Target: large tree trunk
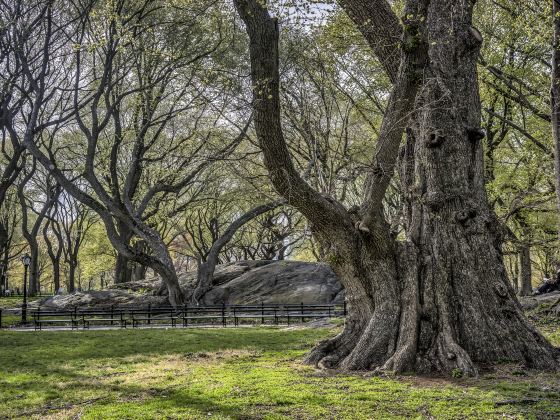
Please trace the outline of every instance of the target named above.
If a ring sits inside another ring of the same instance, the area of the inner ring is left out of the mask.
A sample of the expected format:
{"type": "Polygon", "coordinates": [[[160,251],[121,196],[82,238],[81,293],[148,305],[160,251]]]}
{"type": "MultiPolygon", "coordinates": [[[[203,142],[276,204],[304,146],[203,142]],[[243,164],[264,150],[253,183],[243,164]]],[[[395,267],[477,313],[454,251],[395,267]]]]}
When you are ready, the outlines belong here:
{"type": "Polygon", "coordinates": [[[29,283],[28,292],[30,296],[36,295],[39,291],[39,260],[38,262],[39,254],[39,248],[38,244],[36,240],[29,242],[30,250],[31,263],[29,269],[29,283]]]}
{"type": "Polygon", "coordinates": [[[77,262],[71,261],[68,262],[69,267],[68,286],[68,293],[72,293],[76,291],[76,272],[77,262]]]}
{"type": "MultiPolygon", "coordinates": [[[[115,284],[120,284],[130,282],[132,279],[132,261],[124,254],[118,251],[117,255],[115,267],[115,284]]],[[[124,223],[120,222],[118,225],[120,240],[125,246],[129,247],[133,236],[132,231],[124,223]]]]}
{"type": "MultiPolygon", "coordinates": [[[[144,280],[146,275],[147,270],[146,266],[138,263],[134,263],[132,271],[132,280],[137,281],[144,280]]],[[[134,250],[138,252],[149,253],[149,250],[145,241],[141,240],[135,242],[134,246],[134,250]]]]}
{"type": "MultiPolygon", "coordinates": [[[[557,205],[560,216],[560,6],[556,0],[552,0],[553,22],[552,69],[551,94],[551,107],[552,129],[554,144],[554,157],[557,205]]],[[[560,218],[558,221],[558,228],[560,233],[560,218]]]]}
{"type": "MultiPolygon", "coordinates": [[[[338,203],[314,193],[294,171],[282,136],[278,90],[277,24],[256,0],[235,0],[236,6],[247,26],[250,42],[256,129],[272,183],[279,192],[311,221],[315,235],[328,254],[327,259],[345,287],[348,305],[348,316],[342,334],[319,344],[309,355],[308,362],[322,366],[349,369],[386,369],[395,371],[438,372],[475,375],[477,363],[518,362],[534,368],[558,369],[559,354],[526,319],[508,281],[500,248],[499,224],[490,210],[485,193],[476,61],[482,39],[479,32],[471,26],[472,6],[471,1],[409,0],[405,9],[401,64],[383,123],[364,204],[359,215],[350,214],[338,203]],[[407,206],[406,241],[397,244],[384,220],[380,203],[392,172],[391,161],[402,135],[397,128],[412,111],[403,158],[402,178],[407,206]]],[[[368,2],[346,0],[341,4],[350,10],[350,17],[364,25],[369,21],[360,10],[376,14],[379,0],[368,2]]],[[[369,30],[360,28],[366,36],[369,30]]]]}
{"type": "Polygon", "coordinates": [[[127,283],[131,281],[132,272],[131,268],[129,264],[131,260],[124,255],[118,252],[115,267],[115,284],[127,283]]]}

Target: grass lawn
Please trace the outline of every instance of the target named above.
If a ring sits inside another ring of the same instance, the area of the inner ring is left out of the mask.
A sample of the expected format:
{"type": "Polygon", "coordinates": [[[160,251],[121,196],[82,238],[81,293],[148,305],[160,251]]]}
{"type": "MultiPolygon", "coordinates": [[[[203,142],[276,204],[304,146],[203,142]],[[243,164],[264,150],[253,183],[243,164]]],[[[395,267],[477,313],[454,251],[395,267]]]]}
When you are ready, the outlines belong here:
{"type": "MultiPolygon", "coordinates": [[[[439,419],[478,418],[517,418],[560,419],[560,376],[541,374],[504,366],[477,379],[455,379],[399,377],[368,377],[364,375],[333,374],[302,365],[301,358],[316,341],[336,333],[333,329],[226,328],[216,329],[135,330],[42,332],[0,332],[0,418],[74,418],[97,419],[104,418],[259,419],[263,418],[330,419],[435,418],[439,419]]],[[[555,331],[554,340],[560,345],[560,335],[555,331]]]]}
{"type": "MultiPolygon", "coordinates": [[[[16,297],[0,297],[0,308],[4,309],[8,309],[12,308],[21,307],[23,299],[20,295],[16,297]]],[[[28,303],[44,298],[44,296],[40,297],[36,297],[34,296],[28,298],[28,303]]]]}

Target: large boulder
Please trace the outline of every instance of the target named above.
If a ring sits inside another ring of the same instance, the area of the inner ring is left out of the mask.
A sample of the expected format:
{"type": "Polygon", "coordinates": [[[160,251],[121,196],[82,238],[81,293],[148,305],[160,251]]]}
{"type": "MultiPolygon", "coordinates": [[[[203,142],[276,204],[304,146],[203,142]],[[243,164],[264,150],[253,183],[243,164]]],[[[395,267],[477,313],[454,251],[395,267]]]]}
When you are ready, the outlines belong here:
{"type": "Polygon", "coordinates": [[[31,308],[38,306],[42,308],[57,310],[79,308],[106,308],[123,306],[140,307],[146,307],[149,305],[156,307],[164,305],[168,305],[166,297],[147,293],[119,290],[104,290],[100,291],[93,291],[79,292],[63,295],[58,295],[30,304],[31,308]]]}
{"type": "MultiPolygon", "coordinates": [[[[201,302],[205,305],[279,303],[293,303],[318,304],[343,302],[344,296],[342,287],[335,274],[327,264],[292,261],[238,261],[217,266],[212,289],[204,295],[201,302]]],[[[102,291],[79,292],[48,298],[40,302],[41,307],[61,309],[120,306],[145,307],[149,305],[156,306],[168,305],[167,296],[159,296],[159,292],[166,292],[160,279],[152,277],[145,280],[113,285],[102,291]]],[[[191,296],[196,284],[196,271],[179,273],[179,282],[187,297],[191,296]]]]}
{"type": "Polygon", "coordinates": [[[544,312],[553,313],[560,316],[560,291],[553,292],[535,296],[520,297],[519,300],[522,306],[525,311],[544,312]]]}
{"type": "Polygon", "coordinates": [[[327,264],[292,261],[275,261],[268,264],[256,267],[229,281],[216,285],[202,298],[202,302],[207,305],[218,304],[235,304],[282,303],[298,303],[313,304],[330,303],[336,300],[341,301],[342,297],[341,293],[342,287],[335,274],[327,264]]]}

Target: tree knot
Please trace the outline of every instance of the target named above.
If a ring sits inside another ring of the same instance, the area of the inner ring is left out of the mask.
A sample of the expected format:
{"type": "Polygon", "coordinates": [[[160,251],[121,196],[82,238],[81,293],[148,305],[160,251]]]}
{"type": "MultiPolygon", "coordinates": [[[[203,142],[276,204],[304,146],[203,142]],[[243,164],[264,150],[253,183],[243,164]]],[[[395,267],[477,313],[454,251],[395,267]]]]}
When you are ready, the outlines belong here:
{"type": "Polygon", "coordinates": [[[456,212],[455,217],[456,221],[463,225],[466,225],[469,220],[474,218],[477,216],[477,212],[475,208],[471,208],[462,210],[456,212]]]}
{"type": "Polygon", "coordinates": [[[468,129],[467,132],[468,138],[470,142],[475,143],[483,139],[486,135],[486,131],[480,128],[471,128],[473,129],[468,129]]]}
{"type": "Polygon", "coordinates": [[[467,43],[467,48],[470,49],[478,49],[482,45],[483,39],[481,32],[476,28],[472,26],[470,26],[468,30],[467,43]]]}
{"type": "Polygon", "coordinates": [[[441,130],[435,130],[437,131],[432,132],[429,136],[426,143],[428,148],[433,148],[440,147],[446,139],[441,130]]]}
{"type": "Polygon", "coordinates": [[[501,298],[506,298],[508,295],[508,291],[505,285],[500,283],[496,283],[494,286],[494,289],[497,295],[501,298]]]}
{"type": "Polygon", "coordinates": [[[446,200],[446,196],[443,192],[439,191],[432,191],[426,192],[423,196],[423,201],[425,205],[434,211],[440,210],[446,200]]]}

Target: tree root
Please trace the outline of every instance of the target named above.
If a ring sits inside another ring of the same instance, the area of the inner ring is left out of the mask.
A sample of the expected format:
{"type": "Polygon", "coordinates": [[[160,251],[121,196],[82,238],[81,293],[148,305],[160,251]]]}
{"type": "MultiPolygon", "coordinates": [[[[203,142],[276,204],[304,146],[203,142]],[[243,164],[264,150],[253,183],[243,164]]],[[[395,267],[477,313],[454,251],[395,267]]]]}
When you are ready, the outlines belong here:
{"type": "Polygon", "coordinates": [[[354,322],[347,320],[344,330],[335,337],[322,341],[314,348],[310,352],[305,359],[304,363],[327,369],[336,368],[342,359],[348,355],[354,348],[354,343],[356,343],[361,335],[363,328],[354,322]]]}
{"type": "Polygon", "coordinates": [[[396,339],[398,328],[399,310],[392,307],[388,304],[377,308],[364,331],[348,356],[341,362],[340,367],[345,370],[363,370],[381,366],[395,350],[396,339]]]}

